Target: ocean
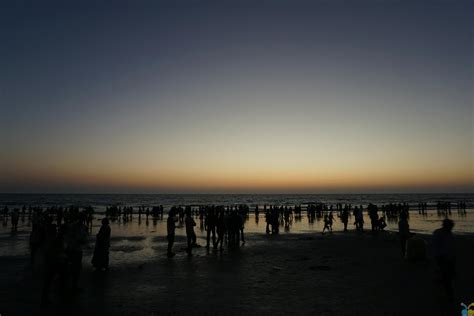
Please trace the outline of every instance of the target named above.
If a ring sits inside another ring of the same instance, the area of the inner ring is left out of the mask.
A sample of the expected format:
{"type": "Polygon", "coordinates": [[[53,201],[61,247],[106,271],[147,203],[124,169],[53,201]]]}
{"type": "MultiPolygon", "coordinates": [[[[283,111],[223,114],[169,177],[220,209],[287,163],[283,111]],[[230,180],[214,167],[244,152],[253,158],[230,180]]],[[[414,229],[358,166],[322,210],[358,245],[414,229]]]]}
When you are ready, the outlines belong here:
{"type": "Polygon", "coordinates": [[[469,209],[474,208],[474,194],[470,193],[464,194],[450,194],[443,194],[0,194],[0,206],[19,207],[26,205],[49,207],[54,206],[67,206],[74,205],[83,207],[92,205],[99,213],[104,211],[106,207],[111,205],[136,207],[141,206],[150,207],[158,205],[163,205],[167,209],[175,205],[227,205],[246,204],[252,207],[267,205],[285,205],[289,206],[320,202],[332,205],[339,203],[365,206],[370,203],[378,205],[393,203],[407,203],[416,209],[418,202],[426,202],[432,210],[438,201],[451,202],[453,207],[459,201],[464,201],[469,209]]]}

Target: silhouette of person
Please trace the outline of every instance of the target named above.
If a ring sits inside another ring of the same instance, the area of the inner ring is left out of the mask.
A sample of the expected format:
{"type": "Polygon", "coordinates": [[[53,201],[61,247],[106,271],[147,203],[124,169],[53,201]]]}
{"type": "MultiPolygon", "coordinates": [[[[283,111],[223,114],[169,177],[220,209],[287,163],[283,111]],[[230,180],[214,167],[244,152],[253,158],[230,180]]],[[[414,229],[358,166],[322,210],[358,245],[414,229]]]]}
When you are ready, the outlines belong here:
{"type": "Polygon", "coordinates": [[[363,210],[362,206],[359,208],[356,206],[353,212],[353,214],[355,217],[355,222],[356,230],[361,231],[363,231],[364,222],[363,215],[363,210]]]}
{"type": "Polygon", "coordinates": [[[206,216],[205,221],[205,229],[207,232],[206,244],[206,248],[210,248],[210,243],[211,233],[212,235],[212,241],[214,245],[216,242],[216,221],[217,221],[214,209],[214,207],[210,207],[206,216]]]}
{"type": "Polygon", "coordinates": [[[334,217],[332,212],[329,212],[329,217],[328,215],[329,223],[329,228],[332,233],[332,226],[334,221],[334,217]]]}
{"type": "Polygon", "coordinates": [[[278,210],[276,206],[274,206],[272,210],[271,208],[271,224],[272,230],[271,228],[272,234],[278,234],[279,232],[279,217],[278,210]]]}
{"type": "Polygon", "coordinates": [[[108,218],[102,218],[102,224],[96,237],[96,242],[93,257],[91,262],[94,267],[99,271],[103,270],[107,270],[109,267],[109,255],[110,239],[111,231],[108,218]]]}
{"type": "Polygon", "coordinates": [[[196,226],[196,223],[193,218],[191,213],[191,209],[186,209],[185,225],[187,240],[187,247],[186,252],[187,250],[188,255],[192,255],[192,247],[196,245],[196,235],[194,231],[194,227],[196,226]]]}
{"type": "Polygon", "coordinates": [[[176,254],[172,252],[172,248],[175,240],[175,231],[177,219],[175,217],[175,210],[176,209],[172,208],[169,213],[167,221],[167,238],[168,242],[167,255],[170,259],[172,257],[176,254]]]}
{"type": "Polygon", "coordinates": [[[236,218],[237,223],[240,234],[240,238],[243,244],[245,244],[244,230],[245,218],[246,218],[245,211],[243,210],[237,214],[239,218],[238,219],[236,218]]]}
{"type": "Polygon", "coordinates": [[[220,243],[220,249],[222,252],[223,247],[223,243],[225,232],[225,227],[226,229],[225,221],[224,212],[222,209],[219,213],[216,224],[217,238],[216,242],[214,244],[214,248],[217,248],[219,245],[220,243]]]}
{"type": "Polygon", "coordinates": [[[19,218],[19,210],[15,208],[12,213],[11,215],[12,231],[17,231],[19,218]]]}
{"type": "Polygon", "coordinates": [[[377,206],[371,203],[370,203],[367,208],[369,216],[371,223],[371,229],[373,232],[377,230],[378,218],[378,210],[377,206]]]}
{"type": "Polygon", "coordinates": [[[348,208],[344,208],[344,209],[341,214],[341,222],[343,223],[344,227],[344,231],[347,231],[347,227],[349,218],[349,213],[347,209],[348,208]]]}
{"type": "Polygon", "coordinates": [[[265,208],[264,210],[265,214],[266,228],[266,233],[269,234],[270,232],[270,226],[272,223],[272,216],[271,211],[267,210],[265,204],[265,208]]]}
{"type": "Polygon", "coordinates": [[[229,246],[234,247],[238,247],[240,244],[239,238],[239,234],[242,224],[242,220],[239,214],[237,214],[237,211],[233,210],[231,213],[229,220],[229,246]]]}
{"type": "Polygon", "coordinates": [[[410,236],[409,224],[406,215],[402,214],[400,215],[400,219],[398,224],[399,228],[399,235],[400,239],[402,256],[405,257],[406,253],[406,243],[408,239],[410,236]]]}
{"type": "Polygon", "coordinates": [[[455,251],[454,238],[452,233],[452,229],[454,226],[454,222],[449,219],[443,219],[442,228],[435,230],[433,234],[433,255],[440,271],[443,284],[447,292],[449,299],[453,300],[453,287],[452,282],[455,275],[455,258],[456,260],[455,251]]]}
{"type": "Polygon", "coordinates": [[[324,214],[324,225],[323,229],[322,234],[324,234],[325,230],[332,231],[332,219],[333,218],[329,217],[333,215],[330,215],[326,214],[325,216],[324,214]]]}

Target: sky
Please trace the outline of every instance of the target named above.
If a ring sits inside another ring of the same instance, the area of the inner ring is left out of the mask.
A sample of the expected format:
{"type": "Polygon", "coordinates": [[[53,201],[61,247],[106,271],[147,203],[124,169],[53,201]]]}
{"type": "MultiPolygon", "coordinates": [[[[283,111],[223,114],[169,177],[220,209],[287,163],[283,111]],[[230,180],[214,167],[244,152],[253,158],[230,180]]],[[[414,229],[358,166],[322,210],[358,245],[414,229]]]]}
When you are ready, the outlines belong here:
{"type": "Polygon", "coordinates": [[[306,1],[302,0],[248,1],[81,1],[53,2],[5,1],[0,4],[0,192],[11,193],[289,193],[474,192],[473,65],[473,6],[471,1],[306,1]]]}

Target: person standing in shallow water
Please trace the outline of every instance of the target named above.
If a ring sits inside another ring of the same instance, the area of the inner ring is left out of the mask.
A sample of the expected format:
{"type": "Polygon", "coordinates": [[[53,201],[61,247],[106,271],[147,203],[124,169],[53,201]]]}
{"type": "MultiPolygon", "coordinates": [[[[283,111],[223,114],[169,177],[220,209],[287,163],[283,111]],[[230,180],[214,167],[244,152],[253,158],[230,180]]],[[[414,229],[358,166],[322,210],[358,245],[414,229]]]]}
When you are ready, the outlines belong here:
{"type": "Polygon", "coordinates": [[[332,214],[328,215],[329,214],[324,215],[324,225],[322,233],[323,235],[326,229],[331,232],[332,232],[332,220],[333,222],[332,214]]]}
{"type": "Polygon", "coordinates": [[[19,218],[19,210],[15,208],[11,214],[12,231],[17,231],[19,218]]]}
{"type": "Polygon", "coordinates": [[[188,255],[192,255],[192,247],[196,245],[196,235],[194,231],[194,227],[196,226],[196,223],[192,217],[191,211],[189,208],[186,212],[185,224],[187,240],[187,247],[186,252],[187,250],[188,255]]]}
{"type": "Polygon", "coordinates": [[[214,244],[214,248],[217,248],[220,243],[220,251],[224,250],[223,249],[223,245],[225,230],[225,225],[224,212],[222,209],[219,213],[216,224],[217,237],[217,241],[214,244]]]}
{"type": "Polygon", "coordinates": [[[440,271],[441,275],[441,280],[450,300],[454,300],[453,293],[453,279],[455,275],[455,258],[456,260],[455,251],[454,238],[452,233],[452,229],[454,226],[454,222],[449,219],[443,220],[442,228],[435,230],[433,234],[433,255],[440,271]]]}
{"type": "Polygon", "coordinates": [[[99,271],[108,270],[109,266],[109,257],[110,239],[111,231],[108,218],[102,218],[102,224],[97,235],[95,248],[91,264],[99,271]]]}
{"type": "Polygon", "coordinates": [[[398,224],[399,228],[399,232],[401,247],[402,257],[405,257],[406,253],[406,243],[410,235],[410,233],[408,221],[407,217],[403,212],[400,216],[400,219],[398,224]]]}
{"type": "Polygon", "coordinates": [[[211,234],[212,236],[212,243],[215,244],[216,242],[216,224],[217,218],[215,214],[214,208],[213,207],[208,210],[208,211],[206,215],[205,222],[205,229],[207,232],[206,244],[206,248],[210,248],[210,244],[211,234]]]}
{"type": "Polygon", "coordinates": [[[176,254],[172,252],[172,248],[174,243],[175,237],[175,230],[176,226],[175,224],[177,220],[175,217],[175,212],[174,208],[170,210],[167,221],[167,238],[168,242],[167,255],[170,259],[172,257],[176,254]]]}
{"type": "Polygon", "coordinates": [[[342,222],[344,226],[344,230],[345,232],[347,231],[347,227],[349,218],[349,214],[347,208],[344,208],[344,209],[341,214],[341,222],[342,222]]]}
{"type": "Polygon", "coordinates": [[[371,221],[371,228],[372,232],[373,232],[377,230],[378,216],[378,210],[377,206],[371,203],[370,203],[367,208],[368,209],[369,217],[371,221]]]}
{"type": "Polygon", "coordinates": [[[355,222],[354,222],[357,231],[363,231],[364,220],[363,219],[363,209],[362,207],[358,208],[356,206],[354,210],[355,222]]]}

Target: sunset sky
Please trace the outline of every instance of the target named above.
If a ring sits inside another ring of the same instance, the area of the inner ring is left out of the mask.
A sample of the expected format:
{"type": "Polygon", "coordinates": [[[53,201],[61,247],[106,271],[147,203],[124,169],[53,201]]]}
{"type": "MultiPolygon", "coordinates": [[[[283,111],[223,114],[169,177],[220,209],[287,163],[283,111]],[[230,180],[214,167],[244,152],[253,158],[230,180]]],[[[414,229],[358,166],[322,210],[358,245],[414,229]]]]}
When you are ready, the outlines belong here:
{"type": "Polygon", "coordinates": [[[33,5],[8,1],[0,3],[0,192],[142,192],[146,193],[189,192],[273,192],[277,193],[380,192],[474,192],[473,70],[473,1],[277,1],[120,1],[98,4],[79,0],[75,6],[49,2],[33,5]]]}

